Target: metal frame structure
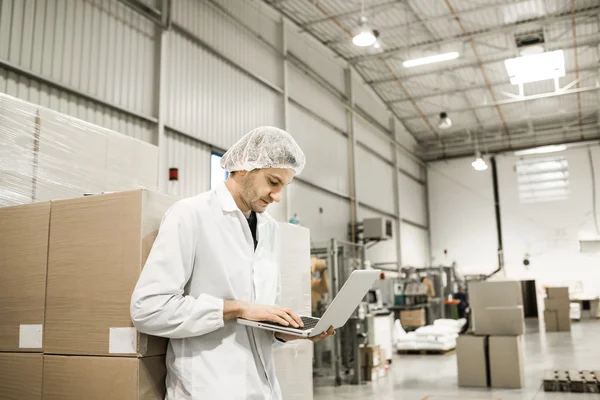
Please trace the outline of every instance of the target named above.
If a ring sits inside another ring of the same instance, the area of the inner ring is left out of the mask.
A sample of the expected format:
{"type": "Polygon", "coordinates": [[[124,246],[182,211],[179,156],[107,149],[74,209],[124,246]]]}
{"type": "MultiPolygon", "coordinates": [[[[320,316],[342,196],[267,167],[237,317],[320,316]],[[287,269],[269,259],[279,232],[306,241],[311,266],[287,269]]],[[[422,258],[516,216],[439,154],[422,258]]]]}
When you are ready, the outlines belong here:
{"type": "MultiPolygon", "coordinates": [[[[362,383],[361,368],[359,354],[359,346],[367,336],[365,332],[367,321],[359,317],[359,313],[355,311],[348,321],[331,340],[333,341],[331,364],[330,368],[325,368],[325,371],[329,371],[333,377],[336,387],[344,383],[357,384],[362,383]]],[[[328,303],[334,298],[348,278],[354,269],[364,269],[365,251],[365,246],[332,238],[329,242],[313,246],[311,250],[311,256],[327,259],[328,272],[330,277],[329,296],[328,303]]]]}

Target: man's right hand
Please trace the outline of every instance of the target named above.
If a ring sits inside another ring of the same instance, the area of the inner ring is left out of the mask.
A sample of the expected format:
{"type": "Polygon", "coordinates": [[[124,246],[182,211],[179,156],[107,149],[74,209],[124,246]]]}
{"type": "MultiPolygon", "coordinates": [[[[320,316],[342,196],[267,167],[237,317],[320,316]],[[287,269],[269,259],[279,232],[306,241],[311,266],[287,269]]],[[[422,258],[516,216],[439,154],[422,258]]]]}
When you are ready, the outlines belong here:
{"type": "Polygon", "coordinates": [[[253,321],[268,321],[278,323],[284,326],[291,326],[295,328],[304,327],[301,319],[293,310],[276,306],[272,306],[229,300],[225,300],[224,307],[224,313],[225,319],[227,319],[228,309],[236,309],[236,317],[253,321]]]}

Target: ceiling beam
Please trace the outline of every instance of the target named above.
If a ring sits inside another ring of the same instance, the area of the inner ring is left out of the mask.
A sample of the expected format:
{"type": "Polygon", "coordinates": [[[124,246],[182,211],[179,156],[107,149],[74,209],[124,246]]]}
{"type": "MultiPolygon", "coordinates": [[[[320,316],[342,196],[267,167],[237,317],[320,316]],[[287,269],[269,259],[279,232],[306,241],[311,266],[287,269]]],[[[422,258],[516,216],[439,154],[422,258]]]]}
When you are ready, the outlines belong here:
{"type": "MultiPolygon", "coordinates": [[[[377,54],[365,55],[349,58],[348,61],[353,64],[376,59],[385,59],[410,50],[424,49],[456,42],[461,41],[469,40],[469,36],[472,40],[501,33],[513,32],[517,29],[522,29],[534,27],[545,26],[553,23],[572,20],[573,16],[570,11],[551,17],[545,17],[532,20],[518,22],[498,27],[489,28],[476,31],[463,33],[444,39],[424,42],[416,45],[399,47],[377,54]]],[[[575,12],[575,18],[597,16],[600,12],[600,6],[594,6],[575,12]]],[[[546,39],[551,40],[551,38],[546,39]]]]}
{"type": "MultiPolygon", "coordinates": [[[[479,142],[479,148],[484,150],[484,154],[496,154],[510,152],[544,146],[561,144],[582,143],[578,129],[570,129],[566,130],[552,129],[548,130],[544,129],[529,135],[520,137],[515,140],[515,144],[512,149],[508,149],[503,140],[493,139],[483,140],[479,142]]],[[[474,156],[475,152],[475,148],[474,143],[465,141],[459,144],[439,146],[433,147],[425,150],[423,155],[426,161],[446,160],[455,158],[470,157],[474,156]]],[[[594,129],[590,126],[584,126],[585,141],[591,140],[598,141],[600,138],[600,132],[594,129]]]]}
{"type": "MultiPolygon", "coordinates": [[[[449,114],[454,113],[469,112],[473,110],[493,107],[532,101],[547,98],[557,97],[600,90],[600,86],[592,86],[575,89],[573,89],[557,92],[559,93],[552,92],[526,96],[519,99],[510,99],[493,102],[485,104],[481,104],[469,107],[458,109],[452,109],[446,108],[445,111],[449,114]]],[[[404,121],[408,121],[423,118],[420,114],[419,116],[410,116],[404,117],[404,121]]],[[[425,117],[430,118],[437,118],[440,113],[433,113],[429,114],[426,114],[425,117]]]]}
{"type": "MultiPolygon", "coordinates": [[[[458,95],[466,93],[473,90],[477,90],[486,89],[488,85],[482,84],[479,85],[469,86],[463,89],[455,89],[427,94],[419,96],[411,96],[416,101],[427,100],[427,99],[450,95],[458,95]]],[[[387,101],[386,103],[391,105],[401,103],[409,100],[405,98],[395,99],[387,101]]],[[[598,65],[588,67],[584,68],[579,68],[580,72],[594,71],[598,71],[598,65]]],[[[510,83],[507,79],[491,83],[493,87],[494,86],[506,85],[510,83]]],[[[567,74],[574,73],[574,69],[566,72],[567,74]]],[[[516,87],[516,85],[512,85],[516,87]]]]}
{"type": "MultiPolygon", "coordinates": [[[[548,129],[554,127],[558,127],[565,128],[575,126],[578,122],[577,118],[578,108],[558,111],[554,110],[550,112],[525,115],[521,118],[511,120],[512,128],[517,132],[534,128],[534,126],[528,123],[533,119],[537,120],[538,125],[542,124],[540,121],[552,117],[556,119],[536,129],[548,129]],[[555,118],[560,118],[560,122],[555,118]],[[528,129],[524,129],[526,124],[528,129]]],[[[449,132],[442,136],[442,143],[448,144],[449,143],[460,142],[464,137],[468,137],[470,132],[479,131],[482,138],[499,135],[500,124],[498,119],[490,121],[488,119],[485,126],[477,123],[469,124],[459,127],[454,131],[449,132]]],[[[426,146],[432,146],[439,142],[439,138],[430,136],[426,130],[416,133],[420,134],[420,144],[426,146]]],[[[598,109],[594,106],[581,109],[583,114],[591,115],[598,109]]]]}
{"type": "MultiPolygon", "coordinates": [[[[385,3],[378,4],[369,6],[364,8],[364,10],[360,8],[350,11],[343,13],[337,14],[333,14],[332,17],[339,20],[342,19],[362,14],[363,12],[365,13],[385,10],[385,9],[400,5],[403,2],[400,0],[393,0],[385,3]]],[[[300,25],[301,30],[306,30],[310,27],[319,24],[330,21],[329,17],[309,21],[300,25]]]]}

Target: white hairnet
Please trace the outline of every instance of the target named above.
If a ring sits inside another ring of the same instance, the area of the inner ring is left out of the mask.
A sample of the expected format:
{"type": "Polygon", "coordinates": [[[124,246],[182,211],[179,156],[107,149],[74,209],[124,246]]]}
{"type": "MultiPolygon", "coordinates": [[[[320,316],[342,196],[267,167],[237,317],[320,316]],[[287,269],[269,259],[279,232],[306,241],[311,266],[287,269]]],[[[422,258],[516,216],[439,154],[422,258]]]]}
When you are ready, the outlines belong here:
{"type": "Polygon", "coordinates": [[[230,172],[243,170],[250,171],[255,169],[276,168],[293,169],[298,176],[305,167],[306,161],[305,155],[290,134],[280,129],[274,127],[266,126],[254,129],[247,134],[230,148],[223,156],[221,160],[221,167],[230,172]]]}

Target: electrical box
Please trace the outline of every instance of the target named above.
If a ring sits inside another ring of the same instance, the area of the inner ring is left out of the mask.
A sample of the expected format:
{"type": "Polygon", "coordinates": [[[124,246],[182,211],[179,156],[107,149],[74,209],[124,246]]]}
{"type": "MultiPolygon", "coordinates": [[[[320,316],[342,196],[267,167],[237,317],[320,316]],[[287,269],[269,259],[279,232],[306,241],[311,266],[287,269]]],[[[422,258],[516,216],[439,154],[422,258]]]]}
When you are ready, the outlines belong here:
{"type": "Polygon", "coordinates": [[[363,220],[363,235],[365,240],[385,240],[393,238],[393,229],[392,220],[385,218],[372,218],[363,220]]]}

